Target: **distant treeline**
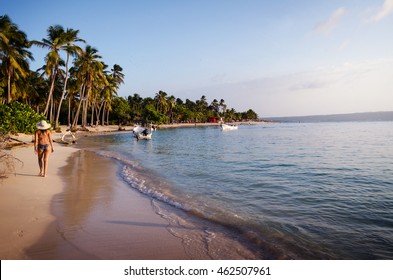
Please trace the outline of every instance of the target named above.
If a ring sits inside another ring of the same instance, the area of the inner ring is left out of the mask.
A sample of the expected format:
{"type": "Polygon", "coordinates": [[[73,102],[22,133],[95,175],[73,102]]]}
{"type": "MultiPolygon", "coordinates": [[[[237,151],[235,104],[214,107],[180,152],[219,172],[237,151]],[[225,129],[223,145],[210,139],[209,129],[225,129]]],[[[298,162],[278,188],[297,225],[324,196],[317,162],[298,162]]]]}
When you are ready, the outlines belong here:
{"type": "Polygon", "coordinates": [[[370,112],[358,113],[344,114],[322,115],[303,116],[287,117],[281,117],[267,118],[270,120],[280,122],[351,122],[374,121],[393,121],[393,111],[383,111],[381,112],[370,112]]]}

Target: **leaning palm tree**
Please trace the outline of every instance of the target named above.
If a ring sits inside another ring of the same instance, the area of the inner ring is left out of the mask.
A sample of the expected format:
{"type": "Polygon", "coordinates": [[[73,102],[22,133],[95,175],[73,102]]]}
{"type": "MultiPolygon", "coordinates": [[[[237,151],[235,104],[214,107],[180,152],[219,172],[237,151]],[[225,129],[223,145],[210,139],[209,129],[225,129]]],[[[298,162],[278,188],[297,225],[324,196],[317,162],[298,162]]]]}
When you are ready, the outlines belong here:
{"type": "Polygon", "coordinates": [[[61,108],[62,103],[65,97],[66,92],[67,88],[67,84],[69,77],[69,69],[68,67],[70,56],[75,56],[83,51],[82,50],[79,46],[78,46],[73,43],[78,42],[85,42],[85,40],[78,38],[78,36],[79,30],[75,30],[67,28],[67,32],[63,33],[64,39],[63,37],[62,41],[64,40],[65,45],[61,47],[61,49],[66,51],[67,55],[66,63],[65,65],[66,69],[65,74],[65,79],[63,87],[63,89],[61,97],[59,101],[57,113],[55,121],[55,127],[56,129],[59,125],[59,119],[61,108]]]}
{"type": "Polygon", "coordinates": [[[7,15],[0,16],[0,48],[1,70],[5,77],[7,77],[7,103],[10,103],[12,99],[12,94],[16,92],[17,85],[16,81],[26,78],[29,72],[29,67],[27,59],[33,60],[32,54],[27,50],[30,46],[25,33],[19,30],[17,25],[13,23],[7,15]],[[15,84],[11,84],[13,80],[15,84]]]}
{"type": "MultiPolygon", "coordinates": [[[[45,115],[48,115],[49,105],[53,105],[53,93],[55,85],[55,82],[58,70],[60,58],[59,53],[60,49],[66,45],[66,38],[64,34],[65,32],[63,27],[59,25],[50,26],[47,31],[47,38],[43,38],[42,41],[37,41],[33,40],[32,44],[43,48],[47,48],[50,50],[45,59],[46,63],[45,70],[45,74],[50,78],[51,82],[50,90],[49,91],[46,106],[44,112],[45,115]]],[[[52,114],[49,120],[53,121],[52,114]]],[[[52,110],[49,111],[52,112],[52,110]]]]}

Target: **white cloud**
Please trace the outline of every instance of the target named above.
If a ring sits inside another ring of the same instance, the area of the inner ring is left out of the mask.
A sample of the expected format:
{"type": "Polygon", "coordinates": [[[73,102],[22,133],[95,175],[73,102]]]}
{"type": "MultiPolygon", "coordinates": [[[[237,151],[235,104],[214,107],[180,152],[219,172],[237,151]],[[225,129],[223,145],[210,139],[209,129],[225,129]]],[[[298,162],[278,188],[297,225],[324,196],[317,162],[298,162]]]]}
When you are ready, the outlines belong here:
{"type": "Polygon", "coordinates": [[[341,7],[334,11],[332,15],[326,20],[319,23],[314,27],[313,31],[316,33],[328,33],[332,31],[337,25],[340,19],[346,12],[345,8],[341,7]]]}
{"type": "Polygon", "coordinates": [[[393,0],[385,0],[383,5],[379,12],[377,14],[373,19],[374,21],[378,21],[384,18],[390,14],[393,13],[393,0]]]}

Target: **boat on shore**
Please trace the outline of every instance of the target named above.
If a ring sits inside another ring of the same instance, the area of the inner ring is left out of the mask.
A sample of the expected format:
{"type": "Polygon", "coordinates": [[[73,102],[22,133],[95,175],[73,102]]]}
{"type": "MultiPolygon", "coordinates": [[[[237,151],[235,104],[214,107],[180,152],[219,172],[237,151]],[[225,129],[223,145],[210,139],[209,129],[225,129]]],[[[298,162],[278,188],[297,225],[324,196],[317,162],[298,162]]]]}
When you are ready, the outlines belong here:
{"type": "Polygon", "coordinates": [[[238,125],[227,124],[221,123],[220,126],[221,129],[224,130],[234,130],[238,129],[238,125]]]}
{"type": "Polygon", "coordinates": [[[152,138],[152,130],[151,128],[147,128],[138,126],[133,128],[133,133],[136,139],[139,140],[151,140],[152,138]]]}
{"type": "Polygon", "coordinates": [[[74,133],[70,130],[66,130],[68,131],[66,133],[62,135],[61,140],[62,143],[67,144],[72,144],[76,142],[76,138],[74,133]]]}

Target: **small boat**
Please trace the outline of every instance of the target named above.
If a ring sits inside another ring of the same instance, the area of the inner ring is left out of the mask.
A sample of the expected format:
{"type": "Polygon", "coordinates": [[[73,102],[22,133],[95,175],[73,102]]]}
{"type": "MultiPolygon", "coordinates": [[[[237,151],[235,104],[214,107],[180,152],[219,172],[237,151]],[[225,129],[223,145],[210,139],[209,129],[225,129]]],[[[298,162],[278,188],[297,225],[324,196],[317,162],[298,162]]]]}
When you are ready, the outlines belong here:
{"type": "Polygon", "coordinates": [[[152,131],[151,129],[138,126],[133,128],[133,133],[136,139],[139,140],[141,139],[146,140],[151,140],[152,138],[152,131]]]}
{"type": "Polygon", "coordinates": [[[74,132],[73,134],[70,130],[68,131],[64,134],[63,134],[61,139],[62,143],[69,144],[74,143],[76,142],[76,138],[74,132]]]}
{"type": "Polygon", "coordinates": [[[234,130],[238,129],[238,126],[237,125],[227,124],[221,123],[220,126],[222,130],[234,130]]]}

